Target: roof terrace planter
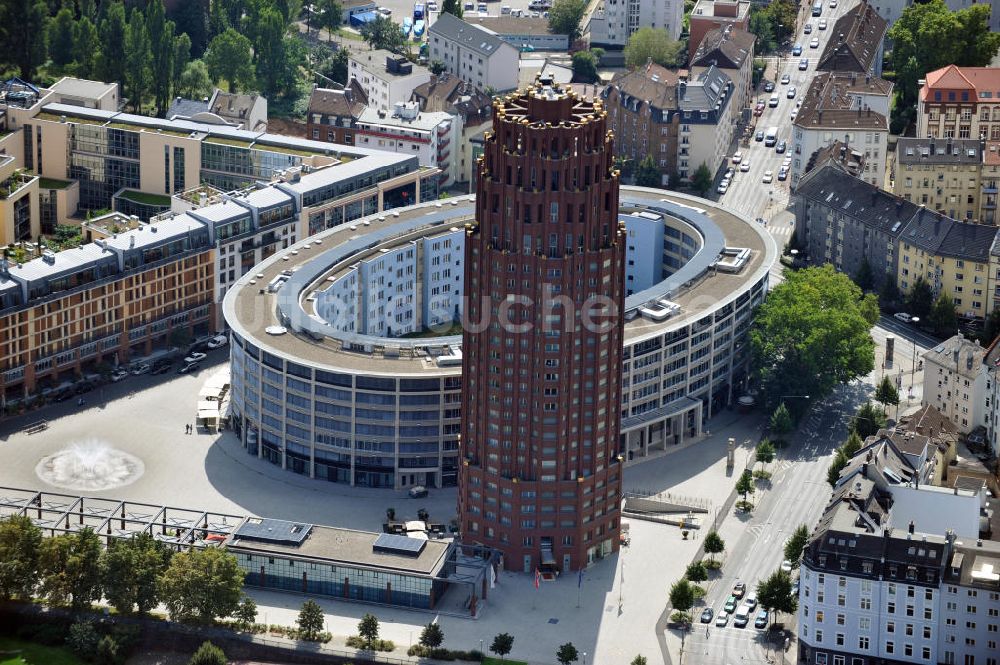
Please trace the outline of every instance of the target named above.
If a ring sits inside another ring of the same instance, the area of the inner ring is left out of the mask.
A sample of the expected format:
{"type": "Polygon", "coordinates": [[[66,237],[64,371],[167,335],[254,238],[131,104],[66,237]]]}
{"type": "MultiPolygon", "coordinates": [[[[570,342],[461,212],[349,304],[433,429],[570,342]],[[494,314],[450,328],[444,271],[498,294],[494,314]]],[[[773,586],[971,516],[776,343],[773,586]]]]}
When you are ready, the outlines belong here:
{"type": "Polygon", "coordinates": [[[205,143],[224,145],[249,149],[253,146],[250,142],[236,139],[231,139],[215,136],[211,136],[205,139],[205,143]]]}
{"type": "Polygon", "coordinates": [[[11,198],[37,178],[37,176],[25,174],[20,172],[16,172],[0,183],[0,199],[7,199],[11,198]]]}
{"type": "Polygon", "coordinates": [[[52,178],[40,177],[39,184],[40,189],[51,190],[58,190],[65,189],[71,186],[74,182],[70,181],[52,178]]]}
{"type": "Polygon", "coordinates": [[[123,190],[118,193],[118,198],[125,199],[143,205],[166,207],[170,207],[170,197],[166,195],[153,194],[134,190],[123,190]]]}

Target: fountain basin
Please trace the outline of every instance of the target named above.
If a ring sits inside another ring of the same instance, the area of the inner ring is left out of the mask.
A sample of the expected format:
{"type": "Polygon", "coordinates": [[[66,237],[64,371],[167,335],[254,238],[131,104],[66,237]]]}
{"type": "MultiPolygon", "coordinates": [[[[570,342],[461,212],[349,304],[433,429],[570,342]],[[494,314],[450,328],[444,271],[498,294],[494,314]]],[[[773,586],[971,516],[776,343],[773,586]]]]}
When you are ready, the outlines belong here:
{"type": "Polygon", "coordinates": [[[102,491],[129,485],[144,474],[144,464],[142,460],[126,452],[117,449],[102,441],[89,440],[72,444],[68,447],[45,457],[36,464],[36,475],[45,482],[59,488],[81,491],[102,491]]]}

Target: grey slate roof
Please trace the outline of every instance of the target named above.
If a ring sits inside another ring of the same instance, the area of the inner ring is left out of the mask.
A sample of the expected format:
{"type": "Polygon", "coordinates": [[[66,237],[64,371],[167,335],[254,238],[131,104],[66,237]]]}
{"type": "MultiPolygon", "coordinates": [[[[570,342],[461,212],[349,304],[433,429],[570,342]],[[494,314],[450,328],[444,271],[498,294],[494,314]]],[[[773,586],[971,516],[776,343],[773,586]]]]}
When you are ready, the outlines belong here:
{"type": "Polygon", "coordinates": [[[872,71],[876,60],[881,51],[888,24],[869,3],[863,0],[860,4],[843,15],[832,27],[830,38],[817,65],[817,70],[867,73],[872,71]]]}
{"type": "Polygon", "coordinates": [[[988,261],[991,249],[997,233],[997,227],[957,221],[922,207],[919,212],[904,228],[901,240],[929,252],[981,262],[988,261]]]}
{"type": "Polygon", "coordinates": [[[706,33],[693,57],[691,62],[691,66],[707,66],[712,64],[725,69],[740,69],[743,63],[752,53],[756,36],[740,28],[734,28],[730,25],[725,28],[717,28],[706,33]]]}
{"type": "Polygon", "coordinates": [[[203,101],[186,99],[178,97],[169,105],[165,118],[169,119],[178,116],[189,118],[195,114],[200,112],[204,112],[208,110],[208,103],[203,101]]]}
{"type": "Polygon", "coordinates": [[[709,111],[714,109],[717,103],[725,99],[727,87],[731,84],[731,79],[717,67],[711,66],[699,75],[697,82],[689,82],[681,88],[683,92],[678,101],[678,108],[682,110],[699,111],[709,111]]]}
{"type": "Polygon", "coordinates": [[[838,210],[859,220],[868,227],[896,237],[902,233],[907,223],[916,213],[918,209],[916,205],[855,177],[828,163],[804,177],[796,191],[798,196],[813,200],[838,210]]]}
{"type": "Polygon", "coordinates": [[[428,31],[430,35],[437,35],[444,39],[457,42],[487,57],[500,50],[502,46],[507,43],[495,34],[462,20],[448,13],[441,13],[428,31]]]}
{"type": "Polygon", "coordinates": [[[902,164],[980,164],[982,160],[982,150],[980,141],[976,139],[939,139],[929,138],[899,137],[897,144],[897,161],[902,164]]]}

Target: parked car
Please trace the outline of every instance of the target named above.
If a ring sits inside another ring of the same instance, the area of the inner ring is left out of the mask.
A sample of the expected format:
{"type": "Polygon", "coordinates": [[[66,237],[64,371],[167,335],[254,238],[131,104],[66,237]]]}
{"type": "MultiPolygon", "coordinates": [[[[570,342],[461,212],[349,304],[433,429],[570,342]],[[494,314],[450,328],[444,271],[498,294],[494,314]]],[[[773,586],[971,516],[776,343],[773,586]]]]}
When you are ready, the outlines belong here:
{"type": "Polygon", "coordinates": [[[742,598],[746,592],[747,587],[745,582],[739,581],[733,586],[732,596],[738,599],[742,598]]]}
{"type": "Polygon", "coordinates": [[[808,69],[808,66],[809,62],[807,58],[803,58],[799,60],[798,68],[800,71],[804,71],[808,69]]]}
{"type": "Polygon", "coordinates": [[[198,371],[201,365],[197,362],[189,362],[182,366],[178,370],[178,374],[186,374],[198,371]]]}
{"type": "Polygon", "coordinates": [[[701,614],[700,621],[706,624],[711,623],[714,617],[714,612],[712,608],[705,608],[701,614]]]}
{"type": "Polygon", "coordinates": [[[726,613],[731,613],[735,611],[738,604],[738,600],[735,595],[730,595],[727,599],[724,605],[724,609],[726,613]]]}
{"type": "Polygon", "coordinates": [[[221,334],[214,337],[207,342],[207,349],[216,349],[220,348],[224,346],[228,343],[228,338],[225,334],[221,334]]]}
{"type": "Polygon", "coordinates": [[[775,149],[776,154],[784,154],[787,149],[787,143],[785,140],[781,140],[776,144],[775,149]]]}
{"type": "Polygon", "coordinates": [[[819,41],[818,37],[815,37],[811,40],[809,45],[811,49],[818,49],[819,45],[819,41]]]}
{"type": "Polygon", "coordinates": [[[798,577],[793,581],[792,588],[792,595],[796,597],[799,595],[799,590],[800,586],[798,577]]]}
{"type": "Polygon", "coordinates": [[[795,56],[800,56],[802,52],[802,45],[797,43],[792,48],[792,55],[795,56]]]}
{"type": "Polygon", "coordinates": [[[754,627],[758,629],[762,629],[766,628],[768,624],[769,617],[768,610],[762,609],[757,612],[754,623],[754,627]]]}
{"type": "Polygon", "coordinates": [[[132,366],[131,371],[132,374],[138,376],[147,373],[152,369],[149,363],[142,362],[132,366]]]}
{"type": "Polygon", "coordinates": [[[728,181],[722,181],[717,187],[717,193],[721,195],[726,193],[728,189],[728,181]]]}
{"type": "Polygon", "coordinates": [[[732,163],[737,165],[741,163],[742,157],[742,153],[738,151],[731,158],[732,163]]]}
{"type": "Polygon", "coordinates": [[[896,319],[904,323],[911,323],[913,317],[907,313],[902,312],[898,312],[893,315],[896,319]]]}
{"type": "Polygon", "coordinates": [[[762,180],[763,184],[769,184],[773,182],[773,178],[774,174],[771,170],[766,170],[763,175],[762,180]]]}
{"type": "Polygon", "coordinates": [[[811,23],[806,23],[804,26],[804,34],[811,34],[813,30],[813,27],[811,23]]]}
{"type": "Polygon", "coordinates": [[[392,13],[392,9],[385,7],[379,7],[377,11],[381,15],[386,17],[390,17],[392,13]]]}
{"type": "Polygon", "coordinates": [[[777,94],[772,94],[769,99],[768,106],[774,108],[778,106],[780,100],[777,94]]]}
{"type": "Polygon", "coordinates": [[[763,88],[765,92],[773,92],[775,86],[774,82],[768,80],[764,82],[764,86],[763,88]]]}
{"type": "Polygon", "coordinates": [[[194,352],[184,358],[184,362],[190,364],[199,362],[203,360],[207,357],[205,353],[198,352],[194,352]]]}
{"type": "Polygon", "coordinates": [[[750,592],[743,600],[744,604],[752,610],[756,609],[758,602],[755,593],[750,592]]]}
{"type": "Polygon", "coordinates": [[[760,142],[764,141],[764,133],[762,130],[758,130],[755,135],[755,141],[760,142]]]}
{"type": "Polygon", "coordinates": [[[428,496],[428,490],[423,486],[414,486],[409,489],[408,494],[410,498],[424,498],[428,496]]]}
{"type": "Polygon", "coordinates": [[[111,374],[111,378],[112,382],[119,382],[125,378],[130,374],[125,369],[121,368],[116,368],[111,374]]]}
{"type": "Polygon", "coordinates": [[[776,178],[780,181],[785,181],[787,178],[788,172],[787,168],[781,167],[776,178]]]}
{"type": "Polygon", "coordinates": [[[786,559],[782,562],[781,567],[782,572],[791,573],[792,569],[792,562],[786,559]]]}
{"type": "Polygon", "coordinates": [[[717,616],[715,622],[715,626],[720,627],[724,627],[728,624],[729,614],[727,611],[721,611],[717,616]]]}
{"type": "Polygon", "coordinates": [[[754,115],[759,117],[763,112],[766,106],[763,101],[758,101],[755,106],[754,115]]]}
{"type": "Polygon", "coordinates": [[[427,4],[427,10],[432,11],[438,11],[438,5],[436,1],[432,0],[430,0],[427,4]]]}
{"type": "Polygon", "coordinates": [[[84,380],[79,382],[75,385],[75,392],[78,396],[91,391],[96,387],[94,383],[88,380],[84,380]]]}
{"type": "Polygon", "coordinates": [[[829,3],[829,7],[832,8],[836,8],[838,5],[838,0],[830,0],[829,3]]]}

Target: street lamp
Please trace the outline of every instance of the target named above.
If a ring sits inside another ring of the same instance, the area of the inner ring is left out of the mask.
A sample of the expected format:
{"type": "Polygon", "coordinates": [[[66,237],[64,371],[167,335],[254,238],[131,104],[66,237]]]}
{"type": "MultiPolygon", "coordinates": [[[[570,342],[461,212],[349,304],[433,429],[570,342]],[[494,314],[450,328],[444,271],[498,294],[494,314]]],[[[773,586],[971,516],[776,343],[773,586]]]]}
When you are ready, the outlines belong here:
{"type": "Polygon", "coordinates": [[[582,653],[583,659],[583,665],[586,665],[587,661],[587,653],[585,652],[582,653]]]}

